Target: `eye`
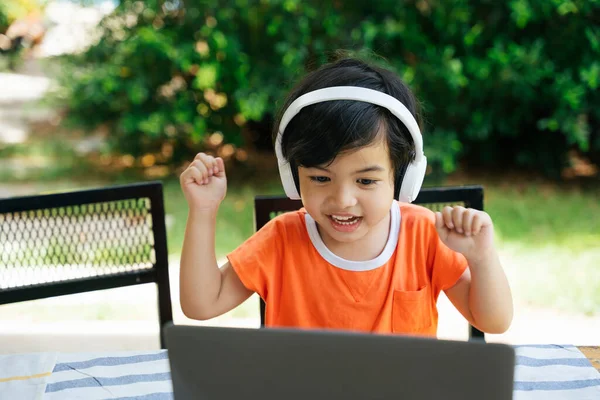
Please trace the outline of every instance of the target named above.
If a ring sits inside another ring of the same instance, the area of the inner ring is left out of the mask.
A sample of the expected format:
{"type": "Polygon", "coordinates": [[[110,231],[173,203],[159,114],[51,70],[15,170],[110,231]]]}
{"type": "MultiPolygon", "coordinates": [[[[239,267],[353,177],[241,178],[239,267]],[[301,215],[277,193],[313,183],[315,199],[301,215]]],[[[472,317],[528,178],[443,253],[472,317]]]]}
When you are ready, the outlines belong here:
{"type": "Polygon", "coordinates": [[[329,181],[330,180],[328,177],[322,176],[312,176],[311,175],[310,180],[318,183],[324,183],[329,181]]]}
{"type": "Polygon", "coordinates": [[[375,184],[378,181],[371,179],[359,179],[358,182],[359,183],[362,185],[367,186],[375,184]]]}

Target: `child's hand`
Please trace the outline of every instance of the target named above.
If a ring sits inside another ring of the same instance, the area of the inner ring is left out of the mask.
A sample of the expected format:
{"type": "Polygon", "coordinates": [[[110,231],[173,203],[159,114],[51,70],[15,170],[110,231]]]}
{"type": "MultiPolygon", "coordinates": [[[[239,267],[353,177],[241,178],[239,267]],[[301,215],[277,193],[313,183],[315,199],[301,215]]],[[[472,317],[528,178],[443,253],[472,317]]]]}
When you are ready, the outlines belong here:
{"type": "Polygon", "coordinates": [[[227,186],[224,162],[220,157],[215,158],[204,153],[198,153],[194,160],[184,172],[180,175],[180,183],[184,194],[187,200],[191,211],[198,210],[203,210],[216,211],[221,201],[225,198],[227,186]]]}
{"type": "Polygon", "coordinates": [[[494,249],[493,236],[493,224],[489,215],[485,212],[469,208],[457,206],[453,207],[445,207],[442,212],[436,212],[436,229],[443,243],[451,249],[462,254],[470,261],[485,257],[494,249]]]}

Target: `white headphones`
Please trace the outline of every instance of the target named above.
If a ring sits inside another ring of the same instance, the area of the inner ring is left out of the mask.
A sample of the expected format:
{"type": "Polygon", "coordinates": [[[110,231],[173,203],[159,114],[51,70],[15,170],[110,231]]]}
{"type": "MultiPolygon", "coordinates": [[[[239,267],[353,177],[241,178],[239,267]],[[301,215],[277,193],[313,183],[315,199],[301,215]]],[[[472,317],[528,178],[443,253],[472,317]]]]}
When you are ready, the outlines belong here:
{"type": "Polygon", "coordinates": [[[301,199],[295,183],[289,163],[284,158],[282,152],[282,138],[284,130],[293,117],[299,113],[304,107],[317,103],[334,100],[350,100],[361,101],[385,107],[405,125],[412,136],[415,147],[415,160],[409,164],[403,178],[398,200],[409,203],[415,200],[420,190],[425,174],[427,161],[423,151],[422,137],[417,123],[410,111],[397,99],[385,93],[367,88],[351,86],[337,86],[316,90],[305,94],[296,99],[286,110],[280,122],[275,147],[281,179],[286,195],[291,199],[301,199]]]}

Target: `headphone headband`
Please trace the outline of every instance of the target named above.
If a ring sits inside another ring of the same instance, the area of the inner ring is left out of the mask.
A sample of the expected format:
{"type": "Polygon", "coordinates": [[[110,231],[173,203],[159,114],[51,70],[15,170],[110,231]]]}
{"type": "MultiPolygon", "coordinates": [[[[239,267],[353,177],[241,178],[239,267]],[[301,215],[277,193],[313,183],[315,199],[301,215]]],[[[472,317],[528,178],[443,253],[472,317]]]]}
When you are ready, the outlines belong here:
{"type": "MultiPolygon", "coordinates": [[[[395,98],[385,93],[371,89],[353,86],[337,86],[320,89],[306,93],[293,101],[283,114],[279,127],[275,144],[275,149],[283,185],[287,195],[291,198],[300,198],[289,164],[283,157],[282,148],[282,136],[288,124],[304,107],[322,102],[336,100],[350,100],[366,102],[386,108],[404,124],[411,135],[415,146],[415,160],[411,163],[407,172],[411,171],[411,166],[417,167],[422,175],[415,194],[403,196],[407,191],[403,188],[400,194],[404,201],[412,202],[420,189],[425,170],[426,160],[423,150],[421,132],[415,119],[405,105],[395,98]]],[[[412,189],[411,193],[416,191],[412,189]]]]}

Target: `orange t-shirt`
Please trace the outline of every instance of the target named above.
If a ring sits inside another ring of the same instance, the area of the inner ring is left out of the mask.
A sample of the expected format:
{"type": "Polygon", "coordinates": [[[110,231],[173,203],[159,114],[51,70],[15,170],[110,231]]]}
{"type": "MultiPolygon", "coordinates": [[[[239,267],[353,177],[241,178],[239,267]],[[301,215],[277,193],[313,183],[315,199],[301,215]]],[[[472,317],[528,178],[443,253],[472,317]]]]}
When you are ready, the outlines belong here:
{"type": "Polygon", "coordinates": [[[466,258],[448,248],[440,241],[435,226],[434,212],[420,206],[394,202],[390,211],[392,216],[390,234],[383,252],[376,259],[364,262],[347,261],[331,253],[322,242],[313,219],[303,210],[282,214],[272,220],[228,256],[230,263],[245,286],[266,301],[266,326],[278,327],[310,328],[436,336],[438,319],[436,304],[440,291],[452,287],[467,268],[466,258]]]}

